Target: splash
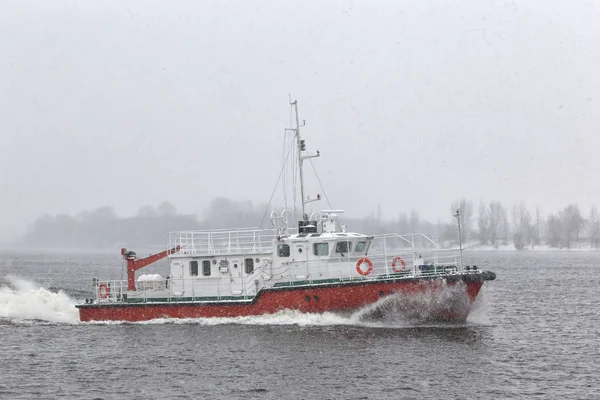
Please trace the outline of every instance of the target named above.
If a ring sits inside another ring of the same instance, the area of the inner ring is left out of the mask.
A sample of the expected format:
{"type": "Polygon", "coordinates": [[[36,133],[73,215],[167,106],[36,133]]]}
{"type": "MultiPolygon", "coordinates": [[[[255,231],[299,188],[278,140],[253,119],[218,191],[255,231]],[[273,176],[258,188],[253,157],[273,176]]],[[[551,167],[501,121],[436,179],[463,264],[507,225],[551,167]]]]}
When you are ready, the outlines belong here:
{"type": "Polygon", "coordinates": [[[470,323],[478,325],[491,325],[492,321],[490,319],[489,308],[490,306],[485,290],[481,290],[479,294],[472,305],[470,313],[467,320],[470,323]]]}
{"type": "Polygon", "coordinates": [[[62,291],[54,293],[32,282],[13,276],[8,276],[7,279],[9,286],[0,285],[0,318],[6,318],[19,321],[30,320],[46,321],[57,323],[78,323],[79,319],[79,312],[75,307],[76,301],[72,299],[62,291]]]}
{"type": "Polygon", "coordinates": [[[353,314],[352,318],[357,322],[374,323],[389,325],[412,326],[434,322],[465,322],[471,306],[471,301],[467,293],[465,284],[460,283],[449,285],[443,282],[438,286],[431,286],[422,292],[414,293],[397,293],[383,298],[377,302],[367,306],[353,314]]]}

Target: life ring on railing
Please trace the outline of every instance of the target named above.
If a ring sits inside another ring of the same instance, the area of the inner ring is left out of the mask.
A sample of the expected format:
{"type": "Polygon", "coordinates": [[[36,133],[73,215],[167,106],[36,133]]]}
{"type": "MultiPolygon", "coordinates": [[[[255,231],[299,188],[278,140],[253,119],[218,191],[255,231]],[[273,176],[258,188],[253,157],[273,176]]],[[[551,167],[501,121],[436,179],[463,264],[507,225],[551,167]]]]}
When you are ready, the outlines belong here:
{"type": "Polygon", "coordinates": [[[109,297],[110,292],[110,288],[107,284],[103,283],[101,283],[98,288],[99,293],[99,297],[104,299],[109,297]]]}
{"type": "Polygon", "coordinates": [[[403,272],[406,268],[406,263],[404,259],[402,257],[398,256],[392,260],[392,270],[397,273],[403,272]],[[399,260],[402,267],[398,269],[396,268],[397,264],[397,263],[399,260]]]}
{"type": "Polygon", "coordinates": [[[366,257],[363,257],[357,261],[356,268],[357,272],[361,275],[366,276],[370,274],[370,273],[373,269],[373,265],[370,259],[366,257]],[[368,268],[365,270],[361,269],[360,265],[361,266],[363,262],[367,264],[368,268]]]}

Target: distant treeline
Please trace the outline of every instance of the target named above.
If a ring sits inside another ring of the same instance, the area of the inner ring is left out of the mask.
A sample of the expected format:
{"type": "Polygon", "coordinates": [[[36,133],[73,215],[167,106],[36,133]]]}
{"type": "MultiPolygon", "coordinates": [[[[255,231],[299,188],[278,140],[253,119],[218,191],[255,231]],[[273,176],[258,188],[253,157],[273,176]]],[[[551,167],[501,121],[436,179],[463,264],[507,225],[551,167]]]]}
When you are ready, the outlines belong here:
{"type": "MultiPolygon", "coordinates": [[[[165,247],[166,243],[166,234],[171,231],[216,229],[246,227],[258,227],[262,220],[262,227],[271,227],[265,205],[254,206],[251,202],[241,202],[216,197],[210,204],[204,216],[199,219],[196,215],[183,215],[178,213],[174,205],[164,202],[156,207],[142,206],[135,217],[119,218],[111,207],[104,207],[74,216],[65,215],[45,216],[37,219],[24,236],[16,244],[26,247],[73,248],[165,247]]],[[[579,246],[598,248],[600,244],[600,220],[595,206],[590,209],[586,219],[577,205],[568,205],[563,209],[543,217],[538,206],[533,213],[522,203],[517,203],[508,209],[498,202],[480,202],[476,211],[471,201],[462,198],[451,205],[451,210],[461,209],[462,238],[464,243],[494,246],[513,246],[517,249],[529,248],[541,245],[560,248],[579,246]]],[[[373,234],[396,232],[401,233],[420,232],[424,233],[445,247],[457,245],[458,239],[456,218],[434,223],[421,219],[417,211],[413,210],[408,213],[401,213],[394,219],[383,220],[379,211],[363,218],[350,218],[340,215],[340,222],[348,226],[349,231],[373,234]]]]}
{"type": "Polygon", "coordinates": [[[461,207],[464,237],[476,241],[481,244],[497,247],[501,245],[512,245],[517,249],[531,248],[541,245],[557,248],[587,247],[597,249],[600,245],[600,221],[597,206],[591,206],[586,218],[577,204],[568,205],[562,209],[544,216],[537,205],[533,213],[523,202],[515,203],[509,208],[504,207],[501,203],[493,201],[489,203],[480,202],[476,213],[472,201],[462,200],[453,204],[453,209],[461,207]]]}
{"type": "Polygon", "coordinates": [[[206,217],[199,221],[196,215],[183,215],[178,213],[174,205],[164,201],[158,207],[144,206],[139,209],[135,217],[119,218],[112,207],[104,207],[91,211],[83,212],[74,217],[69,215],[45,216],[37,219],[29,228],[27,233],[18,240],[16,244],[24,247],[45,248],[77,248],[164,247],[167,241],[166,236],[168,232],[188,230],[213,229],[242,226],[256,226],[256,213],[249,202],[235,202],[221,198],[215,198],[207,210],[206,217]]]}

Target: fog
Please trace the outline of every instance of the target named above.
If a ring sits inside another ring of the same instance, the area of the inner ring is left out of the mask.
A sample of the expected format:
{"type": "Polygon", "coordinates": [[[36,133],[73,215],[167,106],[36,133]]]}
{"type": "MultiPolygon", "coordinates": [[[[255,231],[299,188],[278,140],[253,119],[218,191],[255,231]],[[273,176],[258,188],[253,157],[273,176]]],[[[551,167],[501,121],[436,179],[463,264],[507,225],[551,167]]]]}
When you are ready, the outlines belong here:
{"type": "MultiPolygon", "coordinates": [[[[217,197],[266,204],[280,173],[284,128],[290,125],[289,95],[298,100],[308,151],[320,150],[322,157],[313,161],[333,207],[345,209],[348,216],[358,217],[378,212],[388,219],[415,208],[426,220],[450,220],[450,203],[462,197],[475,201],[524,202],[533,209],[538,204],[546,214],[575,202],[584,210],[600,202],[600,162],[598,157],[600,117],[600,4],[595,2],[535,1],[379,1],[375,2],[177,1],[118,1],[0,1],[0,241],[13,240],[42,215],[74,214],[111,205],[119,217],[135,216],[141,206],[170,202],[184,215],[203,215],[217,197]]],[[[313,195],[322,191],[312,172],[307,174],[307,192],[313,195]]]]}

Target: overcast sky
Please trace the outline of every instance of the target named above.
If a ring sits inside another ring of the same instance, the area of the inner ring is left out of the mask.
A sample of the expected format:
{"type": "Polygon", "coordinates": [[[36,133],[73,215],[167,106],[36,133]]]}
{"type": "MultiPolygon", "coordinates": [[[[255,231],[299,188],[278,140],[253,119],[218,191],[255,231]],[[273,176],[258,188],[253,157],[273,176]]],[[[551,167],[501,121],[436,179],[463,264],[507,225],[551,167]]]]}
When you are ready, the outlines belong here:
{"type": "MultiPolygon", "coordinates": [[[[120,216],[134,215],[140,206],[169,200],[183,213],[201,213],[212,198],[219,196],[262,203],[268,201],[280,170],[284,126],[289,122],[288,93],[299,100],[301,117],[308,121],[303,133],[309,150],[323,154],[314,163],[332,204],[353,216],[367,215],[381,205],[384,217],[392,218],[415,207],[425,219],[448,218],[452,201],[463,196],[474,201],[524,202],[533,209],[539,203],[545,215],[575,201],[585,210],[600,201],[600,2],[591,1],[501,1],[497,0],[415,1],[10,1],[0,0],[0,238],[10,238],[42,214],[73,214],[111,204],[120,216]]],[[[312,173],[307,173],[308,193],[320,192],[312,173]]]]}

